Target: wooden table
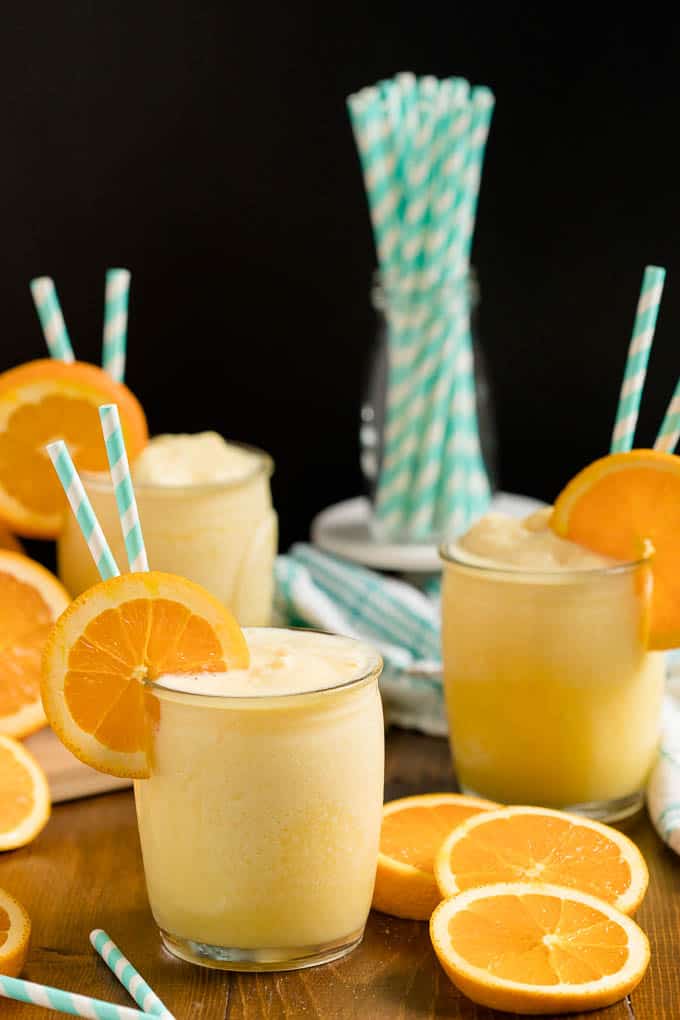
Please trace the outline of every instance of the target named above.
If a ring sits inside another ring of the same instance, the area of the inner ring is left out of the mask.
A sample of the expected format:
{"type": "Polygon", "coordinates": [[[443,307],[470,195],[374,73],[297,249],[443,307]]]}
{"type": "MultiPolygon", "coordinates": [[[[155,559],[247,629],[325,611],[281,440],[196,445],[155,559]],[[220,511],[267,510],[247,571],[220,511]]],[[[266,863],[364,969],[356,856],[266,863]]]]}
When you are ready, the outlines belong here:
{"type": "MultiPolygon", "coordinates": [[[[14,894],[27,906],[34,923],[32,946],[24,977],[128,1005],[131,1001],[90,947],[87,935],[92,928],[103,927],[135,964],[179,1020],[225,1020],[342,1018],[368,1020],[411,1020],[437,1017],[482,1020],[504,1016],[476,1006],[459,994],[441,971],[430,947],[426,925],[372,913],[362,946],[343,961],[315,969],[271,975],[235,975],[193,967],[168,956],[160,946],[146,900],[132,797],[130,792],[119,792],[58,806],[46,830],[31,847],[0,856],[0,885],[14,894]]],[[[680,1015],[680,860],[659,841],[645,816],[640,816],[628,829],[648,860],[651,874],[650,890],[637,918],[652,941],[652,963],[645,978],[630,1000],[588,1016],[616,1020],[676,1020],[680,1015]]],[[[388,734],[386,798],[454,788],[446,742],[396,730],[388,734]]],[[[49,1011],[0,1000],[2,1020],[56,1016],[49,1011]]]]}

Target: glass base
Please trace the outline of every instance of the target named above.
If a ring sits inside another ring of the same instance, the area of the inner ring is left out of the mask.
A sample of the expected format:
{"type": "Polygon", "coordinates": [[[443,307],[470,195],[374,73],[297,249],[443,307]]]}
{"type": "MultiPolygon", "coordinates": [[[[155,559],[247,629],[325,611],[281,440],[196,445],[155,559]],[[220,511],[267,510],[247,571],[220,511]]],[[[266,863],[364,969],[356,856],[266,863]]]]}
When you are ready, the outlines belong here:
{"type": "MultiPolygon", "coordinates": [[[[562,806],[558,809],[566,812],[581,815],[594,820],[607,823],[619,822],[630,817],[640,811],[644,804],[644,791],[639,791],[625,797],[604,801],[585,802],[562,806]]],[[[486,799],[494,799],[469,787],[462,785],[461,790],[465,795],[486,799]]]]}
{"type": "Polygon", "coordinates": [[[350,953],[361,943],[364,933],[362,929],[342,939],[320,945],[296,947],[244,949],[212,945],[182,938],[160,929],[161,940],[169,953],[185,961],[208,968],[244,972],[263,972],[297,970],[335,961],[350,953]]]}

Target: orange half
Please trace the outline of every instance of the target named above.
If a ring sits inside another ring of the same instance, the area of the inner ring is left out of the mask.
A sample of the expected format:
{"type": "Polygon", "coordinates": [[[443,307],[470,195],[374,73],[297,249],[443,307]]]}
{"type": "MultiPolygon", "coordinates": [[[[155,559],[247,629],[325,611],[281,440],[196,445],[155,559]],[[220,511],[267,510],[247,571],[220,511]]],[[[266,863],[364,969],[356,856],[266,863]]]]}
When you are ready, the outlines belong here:
{"type": "Polygon", "coordinates": [[[440,848],[435,864],[435,875],[442,897],[450,897],[471,888],[507,881],[533,881],[554,883],[596,896],[628,914],[633,913],[642,901],[648,885],[648,870],[641,853],[632,841],[616,829],[588,819],[549,809],[530,807],[509,807],[482,813],[465,821],[453,831],[440,848]]]}
{"type": "Polygon", "coordinates": [[[160,706],[144,681],[159,679],[162,675],[217,673],[233,668],[247,668],[250,654],[242,632],[230,610],[200,586],[175,575],[154,572],[127,574],[96,584],[74,601],[58,621],[48,641],[43,662],[42,697],[48,720],[64,744],[82,761],[103,772],[123,777],[142,778],[149,774],[148,752],[151,727],[158,722],[160,706]]]}
{"type": "Polygon", "coordinates": [[[18,976],[23,968],[28,951],[31,929],[30,919],[26,911],[20,903],[4,890],[0,888],[0,973],[13,977],[18,976]]]}
{"type": "Polygon", "coordinates": [[[45,773],[33,756],[20,742],[0,735],[0,851],[15,849],[31,842],[45,826],[50,816],[50,795],[45,773]]]}
{"type": "Polygon", "coordinates": [[[54,622],[70,602],[70,597],[57,578],[39,564],[21,554],[0,549],[0,733],[22,739],[46,724],[40,693],[41,664],[44,647],[54,622]]]}
{"type": "Polygon", "coordinates": [[[569,482],[556,501],[550,525],[555,533],[605,556],[625,562],[640,560],[649,542],[655,551],[650,565],[654,580],[648,643],[653,650],[680,646],[680,456],[658,451],[640,449],[607,456],[588,466],[569,482]]]}
{"type": "Polygon", "coordinates": [[[498,806],[491,802],[454,793],[439,793],[407,797],[392,801],[384,805],[377,870],[372,905],[374,909],[399,917],[427,921],[441,897],[433,872],[436,855],[445,838],[459,825],[469,817],[498,806]]]}
{"type": "Polygon", "coordinates": [[[17,533],[31,537],[57,537],[66,507],[65,496],[45,449],[47,443],[60,438],[65,440],[77,467],[89,471],[107,470],[107,461],[98,412],[100,404],[114,403],[118,406],[129,458],[134,460],[148,440],[146,420],[141,406],[127,386],[116,382],[99,367],[81,362],[65,363],[51,358],[27,363],[0,374],[0,515],[17,533]]]}
{"type": "Polygon", "coordinates": [[[556,885],[512,882],[472,889],[439,904],[430,921],[431,941],[442,967],[458,989],[479,1005],[516,1014],[557,1014],[579,1012],[604,1007],[622,999],[634,989],[644,975],[651,955],[645,933],[628,917],[594,896],[556,885]]]}

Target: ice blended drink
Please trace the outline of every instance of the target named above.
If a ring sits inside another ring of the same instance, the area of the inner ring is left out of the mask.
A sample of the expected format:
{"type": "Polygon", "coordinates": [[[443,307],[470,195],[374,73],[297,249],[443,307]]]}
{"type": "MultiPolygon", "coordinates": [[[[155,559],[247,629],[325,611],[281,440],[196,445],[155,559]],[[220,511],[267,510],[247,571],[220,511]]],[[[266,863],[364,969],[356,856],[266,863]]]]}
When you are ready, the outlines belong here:
{"type": "Polygon", "coordinates": [[[244,631],[250,650],[250,668],[203,676],[164,676],[148,686],[160,709],[150,748],[150,776],[134,784],[149,902],[167,948],[192,962],[235,969],[286,969],[311,965],[341,956],[360,941],[370,906],[375,876],[383,792],[383,720],[377,684],[381,660],[370,648],[350,639],[312,632],[263,628],[244,631]]]}
{"type": "Polygon", "coordinates": [[[636,810],[658,746],[659,717],[664,678],[663,654],[647,651],[652,580],[649,561],[618,562],[558,536],[548,527],[549,509],[522,521],[491,514],[474,525],[458,543],[443,549],[444,573],[442,603],[445,686],[451,742],[458,777],[463,789],[500,802],[576,808],[597,817],[618,818],[636,810]]]}
{"type": "MultiPolygon", "coordinates": [[[[213,432],[193,435],[166,435],[153,438],[135,461],[132,468],[137,500],[149,559],[157,569],[185,576],[204,586],[232,610],[241,624],[257,626],[270,624],[273,589],[273,565],[277,543],[277,518],[272,506],[270,489],[271,459],[263,452],[229,443],[213,432]]],[[[74,598],[99,579],[75,518],[68,514],[58,541],[59,576],[74,598]]],[[[86,489],[118,562],[125,562],[125,552],[112,485],[108,474],[83,474],[86,489]]]]}

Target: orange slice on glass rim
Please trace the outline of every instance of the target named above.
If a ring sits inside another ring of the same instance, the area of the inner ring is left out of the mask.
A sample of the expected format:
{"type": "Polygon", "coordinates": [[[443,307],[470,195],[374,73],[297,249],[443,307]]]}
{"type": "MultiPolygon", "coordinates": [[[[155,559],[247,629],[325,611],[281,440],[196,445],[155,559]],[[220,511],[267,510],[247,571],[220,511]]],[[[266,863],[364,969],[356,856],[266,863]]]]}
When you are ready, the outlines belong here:
{"type": "Polygon", "coordinates": [[[483,811],[497,808],[495,803],[454,793],[437,793],[406,797],[384,804],[380,844],[372,906],[383,913],[416,920],[428,920],[441,898],[433,873],[434,861],[441,844],[451,831],[468,818],[483,811]]]}
{"type": "Polygon", "coordinates": [[[0,888],[0,974],[17,977],[23,968],[28,951],[31,929],[30,919],[26,911],[20,903],[4,890],[0,888]]]}
{"type": "Polygon", "coordinates": [[[553,883],[596,896],[626,914],[632,914],[641,903],[648,885],[648,868],[636,844],[618,830],[586,818],[544,808],[514,806],[481,813],[465,821],[448,836],[439,850],[434,869],[437,883],[443,899],[454,896],[468,889],[499,882],[532,881],[553,883]]]}
{"type": "Polygon", "coordinates": [[[430,921],[430,937],[439,961],[454,985],[474,1002],[493,1009],[520,1014],[555,1014],[579,1012],[605,1007],[625,997],[636,987],[647,969],[650,956],[648,939],[634,921],[603,901],[582,892],[552,884],[510,882],[473,889],[440,903],[430,921]]]}
{"type": "Polygon", "coordinates": [[[555,533],[605,556],[625,562],[639,560],[644,554],[645,546],[650,543],[653,549],[650,565],[654,581],[648,642],[651,649],[665,649],[680,646],[680,456],[658,451],[638,449],[605,457],[588,466],[570,481],[556,501],[550,525],[555,533]]]}
{"type": "Polygon", "coordinates": [[[0,733],[22,739],[47,724],[40,696],[41,664],[44,647],[54,622],[70,602],[70,596],[58,580],[42,566],[22,554],[0,549],[0,733]]]}
{"type": "Polygon", "coordinates": [[[125,385],[116,382],[99,367],[81,362],[65,363],[51,358],[27,363],[0,374],[0,517],[17,533],[31,537],[53,538],[59,533],[66,508],[65,496],[45,449],[46,444],[60,437],[66,441],[77,468],[89,471],[104,471],[108,466],[98,412],[99,404],[117,403],[130,460],[134,459],[147,442],[148,434],[144,413],[137,399],[125,385]]]}
{"type": "Polygon", "coordinates": [[[103,772],[122,777],[143,778],[149,774],[148,753],[151,728],[158,718],[159,704],[144,681],[158,679],[163,675],[215,673],[249,666],[249,651],[242,632],[230,610],[200,586],[176,575],[152,571],[123,575],[98,583],[76,599],[59,619],[47,643],[43,662],[42,697],[48,720],[61,740],[80,760],[103,772]]]}

